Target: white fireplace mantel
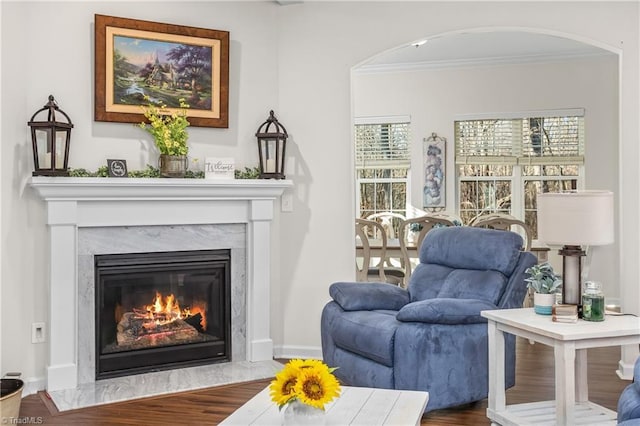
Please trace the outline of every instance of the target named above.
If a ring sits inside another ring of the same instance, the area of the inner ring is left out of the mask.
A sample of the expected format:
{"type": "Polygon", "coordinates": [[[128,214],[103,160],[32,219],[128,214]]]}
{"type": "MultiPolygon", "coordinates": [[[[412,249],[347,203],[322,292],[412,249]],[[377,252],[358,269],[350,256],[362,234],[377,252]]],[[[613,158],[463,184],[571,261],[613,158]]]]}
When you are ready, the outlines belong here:
{"type": "Polygon", "coordinates": [[[78,345],[77,328],[78,310],[77,277],[78,273],[77,246],[78,229],[84,227],[199,225],[206,224],[230,224],[245,223],[247,235],[247,361],[272,360],[273,346],[269,331],[270,317],[269,305],[270,281],[270,226],[273,216],[274,200],[293,184],[287,180],[216,180],[192,179],[103,178],[32,177],[29,184],[46,203],[49,232],[49,353],[47,369],[47,389],[51,391],[76,388],[78,383],[78,345]],[[68,306],[70,300],[74,309],[55,309],[60,306],[68,306]]]}

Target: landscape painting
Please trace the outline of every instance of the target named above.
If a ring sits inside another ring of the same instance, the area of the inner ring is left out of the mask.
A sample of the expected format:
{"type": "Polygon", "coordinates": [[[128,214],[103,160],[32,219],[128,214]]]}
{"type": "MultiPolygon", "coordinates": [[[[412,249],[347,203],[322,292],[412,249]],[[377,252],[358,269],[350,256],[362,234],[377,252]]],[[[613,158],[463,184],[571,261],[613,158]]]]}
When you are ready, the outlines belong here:
{"type": "Polygon", "coordinates": [[[188,120],[193,126],[228,127],[228,62],[229,32],[212,30],[97,15],[96,16],[96,121],[140,122],[145,120],[141,106],[152,103],[165,105],[171,110],[179,107],[181,98],[188,104],[188,120]]]}
{"type": "Polygon", "coordinates": [[[212,48],[208,46],[201,46],[121,36],[114,36],[113,65],[113,104],[126,105],[140,105],[148,102],[163,103],[169,107],[179,108],[179,98],[184,99],[191,109],[204,110],[211,110],[212,80],[211,76],[212,66],[212,48]]]}

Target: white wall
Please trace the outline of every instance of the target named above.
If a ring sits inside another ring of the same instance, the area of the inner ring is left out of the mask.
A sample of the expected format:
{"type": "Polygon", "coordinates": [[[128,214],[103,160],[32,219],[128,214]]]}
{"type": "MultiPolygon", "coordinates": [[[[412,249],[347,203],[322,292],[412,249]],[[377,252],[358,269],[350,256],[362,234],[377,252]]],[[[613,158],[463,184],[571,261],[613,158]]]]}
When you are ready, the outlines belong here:
{"type": "Polygon", "coordinates": [[[32,170],[26,122],[52,92],[74,121],[72,166],[95,169],[108,156],[116,154],[128,160],[132,167],[148,161],[143,135],[126,124],[92,122],[93,39],[93,13],[227,30],[231,32],[231,100],[229,129],[192,129],[193,155],[233,155],[241,165],[255,165],[254,133],[270,108],[274,108],[290,134],[287,176],[295,181],[294,212],[277,216],[273,234],[280,237],[273,255],[272,331],[279,353],[318,354],[320,339],[320,311],[329,297],[327,289],[332,281],[354,279],[353,214],[353,187],[350,68],[379,52],[422,37],[459,29],[485,27],[526,27],[547,29],[594,40],[620,50],[624,54],[620,69],[621,99],[620,172],[621,216],[621,297],[628,311],[639,313],[640,297],[636,284],[640,262],[638,242],[638,81],[638,7],[637,3],[583,2],[444,3],[428,2],[306,2],[280,7],[274,3],[92,2],[1,3],[2,104],[1,157],[2,220],[1,224],[2,276],[2,359],[1,372],[18,369],[28,378],[43,377],[46,360],[45,346],[30,344],[30,323],[46,320],[46,269],[44,253],[45,232],[43,207],[25,184],[32,170]]]}
{"type": "MultiPolygon", "coordinates": [[[[355,73],[353,80],[353,99],[355,116],[411,115],[411,135],[412,139],[411,202],[415,206],[422,209],[422,184],[424,180],[422,162],[422,139],[435,132],[447,139],[446,199],[448,212],[455,215],[457,209],[454,155],[454,121],[457,115],[488,113],[519,112],[581,107],[585,109],[586,157],[586,188],[617,190],[618,186],[618,104],[618,57],[612,54],[602,57],[576,58],[567,61],[456,68],[387,73],[355,73]]],[[[618,251],[617,244],[606,247],[598,247],[591,266],[590,279],[603,282],[608,303],[619,303],[618,251]]],[[[555,265],[560,272],[562,263],[556,259],[555,265]]]]}

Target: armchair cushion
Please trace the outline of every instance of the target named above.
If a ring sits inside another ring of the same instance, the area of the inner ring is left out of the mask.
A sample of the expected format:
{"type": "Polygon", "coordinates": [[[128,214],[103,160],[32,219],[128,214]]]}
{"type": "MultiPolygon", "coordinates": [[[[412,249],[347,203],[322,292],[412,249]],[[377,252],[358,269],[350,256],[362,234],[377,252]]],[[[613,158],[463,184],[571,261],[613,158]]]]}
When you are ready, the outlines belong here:
{"type": "Polygon", "coordinates": [[[405,290],[393,284],[381,283],[336,282],[332,284],[328,290],[332,299],[346,311],[373,310],[390,310],[397,311],[403,306],[409,302],[409,293],[405,290]]]}
{"type": "Polygon", "coordinates": [[[490,310],[497,309],[496,305],[484,300],[441,298],[437,298],[409,303],[400,310],[397,315],[398,320],[404,322],[421,322],[435,324],[451,324],[449,325],[462,324],[483,323],[487,320],[480,316],[481,310],[490,310]]]}
{"type": "Polygon", "coordinates": [[[460,227],[458,232],[454,235],[448,232],[446,227],[432,229],[427,235],[421,247],[419,256],[421,263],[434,263],[447,266],[454,269],[495,270],[507,276],[511,275],[519,259],[520,250],[523,245],[522,237],[512,232],[495,232],[495,230],[471,227],[460,227]],[[484,252],[488,255],[480,255],[484,252]]]}
{"type": "Polygon", "coordinates": [[[400,323],[396,318],[396,311],[352,311],[343,313],[332,325],[333,332],[332,337],[337,346],[389,367],[393,366],[393,355],[395,332],[400,323]]]}
{"type": "Polygon", "coordinates": [[[484,300],[490,302],[495,305],[499,302],[501,298],[507,283],[506,277],[500,272],[489,270],[482,271],[470,270],[452,270],[445,280],[443,286],[438,294],[438,298],[473,299],[484,300]]]}

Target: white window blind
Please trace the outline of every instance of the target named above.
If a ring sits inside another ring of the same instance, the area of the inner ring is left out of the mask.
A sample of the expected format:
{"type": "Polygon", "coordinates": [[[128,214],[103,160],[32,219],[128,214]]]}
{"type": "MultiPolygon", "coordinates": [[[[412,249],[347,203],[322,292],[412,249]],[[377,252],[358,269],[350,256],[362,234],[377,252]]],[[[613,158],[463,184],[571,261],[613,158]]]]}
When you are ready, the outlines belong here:
{"type": "Polygon", "coordinates": [[[410,124],[408,121],[402,122],[393,122],[390,118],[387,123],[374,122],[382,120],[373,120],[369,123],[363,123],[364,119],[357,119],[355,128],[356,167],[360,169],[367,168],[410,168],[409,137],[410,124]]]}
{"type": "Polygon", "coordinates": [[[483,164],[540,165],[561,164],[584,164],[584,114],[576,115],[582,110],[569,110],[573,115],[563,115],[561,111],[554,111],[554,115],[538,113],[534,116],[504,119],[494,119],[484,118],[455,121],[456,164],[462,165],[483,164]]]}

